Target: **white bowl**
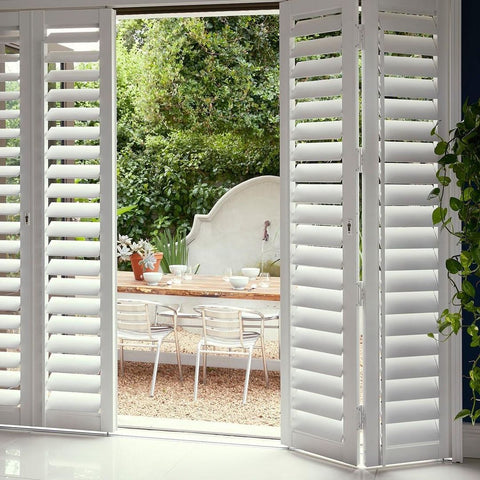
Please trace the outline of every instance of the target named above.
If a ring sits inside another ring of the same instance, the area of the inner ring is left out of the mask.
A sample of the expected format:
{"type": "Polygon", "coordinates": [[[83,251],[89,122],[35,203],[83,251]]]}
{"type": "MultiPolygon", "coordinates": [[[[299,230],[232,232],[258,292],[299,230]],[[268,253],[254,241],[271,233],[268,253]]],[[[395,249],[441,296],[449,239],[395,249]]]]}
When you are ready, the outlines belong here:
{"type": "Polygon", "coordinates": [[[160,280],[161,280],[163,276],[163,272],[144,272],[143,275],[144,280],[150,285],[157,285],[160,280]]]}
{"type": "Polygon", "coordinates": [[[242,274],[250,278],[257,278],[260,272],[260,268],[250,267],[246,267],[241,269],[242,274]]]}
{"type": "Polygon", "coordinates": [[[246,276],[231,276],[230,278],[229,276],[229,281],[233,288],[236,289],[243,289],[248,284],[249,280],[250,279],[246,276]]]}
{"type": "Polygon", "coordinates": [[[187,270],[187,265],[170,265],[169,268],[171,273],[178,276],[182,276],[187,270]]]}

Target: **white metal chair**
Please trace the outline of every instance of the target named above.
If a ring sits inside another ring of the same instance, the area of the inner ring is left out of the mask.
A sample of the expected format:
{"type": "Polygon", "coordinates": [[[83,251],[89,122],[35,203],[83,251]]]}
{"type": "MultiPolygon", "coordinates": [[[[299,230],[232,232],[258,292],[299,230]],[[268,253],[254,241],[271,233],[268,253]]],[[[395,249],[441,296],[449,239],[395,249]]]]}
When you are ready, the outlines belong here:
{"type": "Polygon", "coordinates": [[[117,302],[117,332],[118,344],[120,352],[119,358],[120,362],[120,372],[123,376],[124,370],[124,348],[135,347],[147,347],[152,349],[156,349],[153,372],[150,390],[150,396],[154,395],[155,384],[156,380],[161,345],[165,338],[173,332],[180,380],[183,380],[179,346],[177,332],[177,324],[176,309],[172,307],[159,304],[155,302],[150,302],[127,299],[119,299],[117,302]],[[157,312],[162,311],[167,311],[171,313],[170,317],[172,320],[171,324],[161,323],[157,323],[151,324],[150,318],[149,305],[155,306],[155,320],[158,320],[157,312]]]}
{"type": "Polygon", "coordinates": [[[233,307],[200,305],[194,309],[201,314],[202,322],[202,337],[197,348],[194,393],[194,400],[197,400],[200,363],[200,357],[203,353],[203,382],[206,382],[207,353],[246,356],[248,357],[246,369],[243,397],[243,403],[246,403],[253,350],[257,342],[260,341],[266,386],[268,386],[268,372],[266,362],[264,343],[264,319],[262,313],[248,310],[249,315],[256,315],[260,322],[260,331],[244,331],[242,315],[246,310],[233,307]]]}

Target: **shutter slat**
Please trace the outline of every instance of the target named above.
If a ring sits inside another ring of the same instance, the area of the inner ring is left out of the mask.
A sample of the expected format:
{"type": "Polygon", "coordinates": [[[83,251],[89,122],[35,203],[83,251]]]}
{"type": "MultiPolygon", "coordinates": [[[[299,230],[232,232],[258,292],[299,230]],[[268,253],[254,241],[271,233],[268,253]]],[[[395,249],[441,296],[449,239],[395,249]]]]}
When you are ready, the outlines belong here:
{"type": "Polygon", "coordinates": [[[0,300],[1,310],[4,312],[18,312],[20,309],[20,304],[21,304],[19,296],[10,296],[0,295],[0,300]]]}
{"type": "Polygon", "coordinates": [[[319,437],[328,439],[334,442],[341,442],[343,434],[343,422],[322,417],[305,412],[295,411],[292,420],[293,426],[296,431],[307,434],[309,436],[319,437]]]}
{"type": "MultiPolygon", "coordinates": [[[[292,160],[297,161],[318,162],[319,160],[326,161],[339,161],[342,156],[342,142],[323,142],[315,143],[298,143],[293,151],[292,160]]],[[[325,164],[317,164],[321,166],[325,164]]],[[[301,166],[302,165],[298,165],[297,168],[301,166]]],[[[341,167],[341,164],[337,164],[341,167]]]]}
{"type": "Polygon", "coordinates": [[[17,329],[20,327],[21,317],[20,315],[16,315],[0,314],[0,329],[5,330],[17,329]]]}
{"type": "Polygon", "coordinates": [[[434,249],[395,249],[393,250],[386,250],[385,255],[385,264],[387,271],[396,270],[400,271],[411,270],[414,276],[414,271],[423,270],[435,270],[438,266],[438,252],[434,249]]]}
{"type": "Polygon", "coordinates": [[[18,352],[0,352],[0,368],[4,369],[7,368],[18,368],[20,364],[20,353],[18,352]]]}
{"type": "Polygon", "coordinates": [[[46,102],[93,102],[99,100],[100,95],[99,89],[55,89],[49,91],[46,96],[46,102]]]}
{"type": "Polygon", "coordinates": [[[428,162],[435,163],[438,159],[434,152],[432,144],[419,142],[384,142],[385,156],[386,167],[391,167],[390,162],[412,162],[412,161],[425,163],[428,162]]]}
{"type": "Polygon", "coordinates": [[[80,392],[89,393],[98,393],[100,390],[100,376],[96,375],[75,374],[57,373],[52,373],[49,377],[47,384],[47,388],[52,391],[80,392]]]}
{"type": "Polygon", "coordinates": [[[293,255],[292,262],[295,265],[301,265],[325,268],[335,268],[339,269],[342,267],[343,257],[342,249],[338,248],[325,248],[299,245],[297,246],[293,255]]]}
{"type": "MultiPolygon", "coordinates": [[[[20,148],[18,147],[0,147],[0,158],[18,158],[20,154],[20,148]]],[[[0,96],[0,101],[2,101],[1,98],[0,96]]],[[[1,91],[0,94],[2,93],[1,91]]]]}
{"type": "Polygon", "coordinates": [[[53,127],[49,128],[47,135],[47,140],[95,140],[99,138],[100,132],[99,127],[90,127],[83,126],[79,127],[53,127]]]}
{"type": "Polygon", "coordinates": [[[78,107],[74,108],[50,108],[45,118],[50,121],[92,121],[99,120],[100,114],[100,109],[92,107],[78,107]]]}
{"type": "MultiPolygon", "coordinates": [[[[100,203],[72,202],[51,202],[47,209],[47,216],[51,218],[55,217],[59,218],[63,217],[88,218],[98,218],[100,215],[100,203]]],[[[99,235],[95,234],[94,237],[99,235]]]]}
{"type": "Polygon", "coordinates": [[[314,225],[298,225],[294,228],[292,239],[295,244],[300,245],[305,245],[329,247],[341,247],[342,243],[342,236],[343,232],[341,227],[320,226],[314,225]]]}
{"type": "Polygon", "coordinates": [[[408,206],[389,206],[385,207],[385,227],[422,227],[431,225],[432,213],[435,207],[433,206],[423,206],[412,205],[408,206]]]}
{"type": "Polygon", "coordinates": [[[337,14],[338,15],[330,15],[325,17],[302,19],[296,22],[291,32],[292,36],[297,36],[301,37],[315,34],[333,32],[341,29],[341,15],[337,14]]]}
{"type": "Polygon", "coordinates": [[[430,58],[407,57],[391,56],[386,56],[384,59],[384,73],[387,75],[403,75],[419,77],[434,77],[436,72],[434,60],[430,58]]]}
{"type": "Polygon", "coordinates": [[[47,330],[49,333],[70,334],[84,334],[95,335],[99,333],[100,329],[100,317],[85,317],[62,315],[51,315],[47,325],[47,330]]]}
{"type": "Polygon", "coordinates": [[[385,99],[385,116],[388,118],[400,118],[411,119],[432,120],[437,118],[438,114],[436,106],[433,101],[424,101],[400,99],[385,99]]]}
{"type": "Polygon", "coordinates": [[[395,35],[393,34],[385,34],[383,47],[385,52],[393,53],[408,54],[431,56],[436,56],[436,47],[433,38],[421,36],[395,35]]]}
{"type": "Polygon", "coordinates": [[[293,335],[293,346],[297,348],[322,352],[335,355],[341,355],[343,348],[343,339],[341,334],[338,334],[321,331],[317,331],[304,328],[295,328],[293,335]]]}
{"type": "Polygon", "coordinates": [[[338,399],[341,399],[343,395],[343,386],[341,378],[318,374],[319,373],[303,371],[301,377],[294,377],[292,380],[293,384],[293,388],[307,392],[316,393],[338,399]]]}
{"type": "Polygon", "coordinates": [[[326,80],[320,80],[304,82],[298,82],[293,89],[291,95],[292,99],[320,98],[321,97],[331,97],[340,96],[342,92],[342,79],[328,79],[326,80]]]}
{"type": "Polygon", "coordinates": [[[53,183],[48,186],[47,193],[48,198],[98,198],[100,195],[100,184],[89,184],[67,183],[53,183]]]}
{"type": "Polygon", "coordinates": [[[438,346],[435,340],[425,335],[406,335],[404,336],[394,336],[386,339],[386,357],[389,358],[418,357],[422,357],[428,355],[438,355],[438,346]]]}
{"type": "Polygon", "coordinates": [[[315,56],[325,54],[341,52],[342,40],[342,36],[334,36],[311,40],[298,41],[292,50],[291,55],[292,58],[315,56]]]}
{"type": "Polygon", "coordinates": [[[83,146],[53,146],[49,147],[46,157],[51,160],[71,159],[74,160],[76,159],[81,160],[90,160],[98,158],[100,154],[100,146],[81,145],[83,146]]]}
{"type": "Polygon", "coordinates": [[[58,295],[62,296],[75,295],[85,295],[89,296],[98,295],[100,291],[100,279],[82,279],[60,278],[51,278],[47,286],[47,293],[51,295],[58,295]]]}
{"type": "Polygon", "coordinates": [[[388,31],[397,31],[422,34],[430,34],[432,35],[436,33],[436,26],[433,17],[421,15],[412,15],[387,12],[379,12],[380,24],[383,30],[388,31]]]}
{"type": "Polygon", "coordinates": [[[20,278],[16,278],[0,277],[0,292],[10,292],[15,293],[19,291],[20,289],[20,278]]]}
{"type": "Polygon", "coordinates": [[[408,314],[390,315],[386,316],[386,332],[387,336],[425,334],[436,331],[437,325],[437,321],[438,315],[435,313],[426,313],[420,314],[417,313],[413,314],[408,314]]]}
{"type": "Polygon", "coordinates": [[[438,360],[436,356],[427,356],[420,359],[418,357],[402,358],[391,358],[386,360],[386,380],[407,379],[429,377],[437,377],[439,373],[438,360]]]}
{"type": "Polygon", "coordinates": [[[15,254],[19,253],[20,249],[20,241],[18,240],[0,240],[0,253],[5,254],[15,254]]]}
{"type": "Polygon", "coordinates": [[[323,185],[301,184],[296,186],[293,196],[293,201],[297,202],[314,203],[342,203],[342,185],[331,185],[333,184],[323,185]]]}
{"type": "Polygon", "coordinates": [[[0,272],[3,273],[18,273],[20,270],[20,260],[16,259],[0,259],[0,272]]]}
{"type": "Polygon", "coordinates": [[[292,78],[301,78],[331,75],[336,75],[341,73],[342,65],[342,57],[334,57],[332,58],[327,58],[319,60],[311,60],[297,63],[291,73],[292,78]]]}
{"type": "Polygon", "coordinates": [[[72,373],[90,374],[92,375],[100,373],[100,357],[98,356],[85,355],[63,354],[54,353],[49,356],[47,363],[47,369],[49,372],[72,373]]]}
{"type": "Polygon", "coordinates": [[[99,80],[99,70],[53,70],[47,73],[46,78],[45,78],[47,82],[91,82],[99,80]]]}
{"type": "Polygon", "coordinates": [[[50,393],[47,403],[46,408],[47,411],[58,410],[62,411],[85,412],[97,412],[100,408],[100,394],[72,392],[59,392],[55,391],[50,393]]]}
{"type": "Polygon", "coordinates": [[[329,225],[340,225],[342,222],[342,206],[324,205],[297,205],[293,214],[293,222],[296,223],[316,224],[329,225]]]}
{"type": "Polygon", "coordinates": [[[342,356],[333,355],[315,351],[307,350],[297,349],[294,357],[292,360],[292,366],[295,370],[293,377],[295,377],[295,373],[301,376],[301,371],[305,370],[309,372],[313,372],[336,377],[341,377],[342,375],[343,367],[342,356]]]}
{"type": "MultiPolygon", "coordinates": [[[[433,164],[408,164],[396,163],[394,164],[389,164],[385,165],[385,181],[388,183],[409,184],[407,183],[423,184],[427,184],[431,186],[437,183],[436,174],[436,166],[433,164]]],[[[433,148],[431,144],[429,148],[433,148]]]]}
{"type": "Polygon", "coordinates": [[[72,30],[74,31],[62,32],[52,32],[48,34],[45,40],[48,43],[56,44],[61,43],[80,43],[99,42],[99,31],[86,31],[72,30]]]}
{"type": "Polygon", "coordinates": [[[412,400],[426,398],[436,398],[439,394],[439,389],[438,380],[435,376],[431,378],[416,378],[410,379],[390,380],[387,382],[386,395],[386,401],[389,402],[393,401],[412,400]]]}
{"type": "Polygon", "coordinates": [[[20,175],[20,167],[18,166],[0,166],[0,176],[8,178],[17,177],[20,175]]]}
{"type": "Polygon", "coordinates": [[[47,275],[66,275],[73,276],[77,275],[96,276],[100,274],[100,262],[97,260],[76,260],[53,259],[48,262],[47,271],[47,275]]]}
{"type": "Polygon", "coordinates": [[[341,333],[343,328],[342,322],[343,318],[341,313],[317,309],[312,309],[304,307],[292,307],[292,325],[299,327],[334,333],[341,333]]]}
{"type": "Polygon", "coordinates": [[[389,271],[385,273],[385,278],[386,282],[385,287],[385,291],[392,292],[430,291],[438,290],[438,280],[436,271],[430,270],[425,271],[417,270],[413,273],[409,271],[389,271]]]}
{"type": "Polygon", "coordinates": [[[431,142],[432,138],[431,133],[435,126],[435,122],[419,121],[411,121],[385,120],[385,139],[388,140],[417,141],[431,142]]]}
{"type": "Polygon", "coordinates": [[[95,238],[99,236],[100,232],[100,222],[71,222],[51,221],[47,228],[47,234],[51,237],[76,237],[95,238]]]}
{"type": "Polygon", "coordinates": [[[48,255],[53,256],[94,257],[98,257],[100,253],[100,243],[97,241],[78,241],[56,240],[52,240],[47,247],[47,251],[48,255]]]}
{"type": "Polygon", "coordinates": [[[432,99],[437,98],[437,92],[434,80],[413,78],[406,78],[386,77],[384,80],[384,86],[385,96],[405,98],[432,99]]]}
{"type": "Polygon", "coordinates": [[[18,349],[20,345],[20,335],[15,333],[0,333],[0,348],[3,349],[18,349]]]}
{"type": "Polygon", "coordinates": [[[6,390],[2,389],[1,391],[0,389],[0,404],[4,406],[16,406],[20,404],[21,397],[21,393],[20,390],[6,390]]]}
{"type": "Polygon", "coordinates": [[[293,400],[292,408],[295,410],[310,413],[319,416],[321,416],[339,421],[342,419],[343,411],[343,402],[340,400],[335,398],[318,395],[303,391],[298,391],[293,400]]]}
{"type": "Polygon", "coordinates": [[[432,189],[432,185],[385,185],[385,205],[393,206],[394,205],[402,206],[413,205],[430,205],[434,203],[434,199],[429,199],[428,197],[432,189]]]}
{"type": "MultiPolygon", "coordinates": [[[[16,388],[20,386],[20,371],[0,371],[0,389],[16,388]]],[[[0,393],[0,404],[5,405],[2,401],[0,393]]],[[[15,404],[19,403],[17,401],[15,404]]]]}
{"type": "Polygon", "coordinates": [[[343,286],[343,272],[340,270],[315,267],[298,266],[293,275],[292,284],[294,285],[313,286],[313,287],[330,289],[341,290],[343,286]]]}
{"type": "Polygon", "coordinates": [[[319,101],[301,102],[296,105],[291,114],[291,118],[295,120],[311,119],[315,119],[333,117],[342,117],[342,104],[341,100],[337,99],[335,100],[319,101]]]}
{"type": "Polygon", "coordinates": [[[423,248],[438,248],[438,234],[436,229],[429,227],[412,227],[404,228],[401,227],[397,228],[385,228],[385,247],[388,249],[423,248]]]}
{"type": "Polygon", "coordinates": [[[398,423],[419,421],[435,419],[439,419],[439,411],[437,399],[419,399],[415,400],[394,402],[389,402],[386,408],[386,421],[390,423],[398,423]]]}
{"type": "Polygon", "coordinates": [[[67,335],[56,334],[51,335],[47,343],[47,352],[52,353],[77,354],[80,355],[99,355],[100,351],[100,338],[97,336],[85,336],[67,335]]]}
{"type": "Polygon", "coordinates": [[[63,297],[51,297],[47,306],[47,312],[51,314],[80,315],[98,315],[100,310],[100,300],[97,298],[85,298],[63,297]]]}
{"type": "Polygon", "coordinates": [[[74,50],[72,51],[53,51],[49,52],[46,56],[46,61],[50,63],[58,63],[67,62],[76,63],[97,62],[99,59],[99,51],[74,50]]]}
{"type": "Polygon", "coordinates": [[[313,308],[329,310],[339,312],[343,309],[343,293],[335,290],[319,289],[321,288],[297,286],[293,291],[292,305],[313,308]]]}

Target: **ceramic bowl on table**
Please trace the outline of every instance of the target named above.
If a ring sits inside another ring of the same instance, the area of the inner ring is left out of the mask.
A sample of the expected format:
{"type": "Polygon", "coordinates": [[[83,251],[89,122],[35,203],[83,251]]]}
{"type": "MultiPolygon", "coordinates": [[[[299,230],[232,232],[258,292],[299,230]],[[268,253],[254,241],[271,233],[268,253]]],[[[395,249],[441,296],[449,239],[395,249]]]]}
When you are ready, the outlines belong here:
{"type": "Polygon", "coordinates": [[[144,272],[143,275],[144,280],[149,284],[147,285],[157,285],[161,280],[163,276],[163,272],[144,272]]]}
{"type": "Polygon", "coordinates": [[[251,279],[257,278],[260,272],[260,268],[252,267],[245,267],[241,269],[242,275],[249,277],[251,279]]]}
{"type": "Polygon", "coordinates": [[[230,278],[229,276],[229,281],[233,288],[239,290],[244,289],[248,283],[250,279],[246,276],[231,276],[230,278]]]}

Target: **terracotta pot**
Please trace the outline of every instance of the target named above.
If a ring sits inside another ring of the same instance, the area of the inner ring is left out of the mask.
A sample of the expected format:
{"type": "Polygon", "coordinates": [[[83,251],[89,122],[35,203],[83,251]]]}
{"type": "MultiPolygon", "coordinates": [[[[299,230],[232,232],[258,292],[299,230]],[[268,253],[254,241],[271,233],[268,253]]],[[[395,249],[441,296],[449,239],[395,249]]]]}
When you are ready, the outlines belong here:
{"type": "Polygon", "coordinates": [[[154,254],[156,259],[156,262],[153,269],[149,268],[144,268],[144,265],[139,263],[143,257],[137,253],[133,253],[130,257],[131,264],[133,273],[134,273],[135,280],[139,281],[143,281],[143,272],[154,272],[159,271],[160,263],[163,257],[163,253],[159,252],[154,254]]]}

